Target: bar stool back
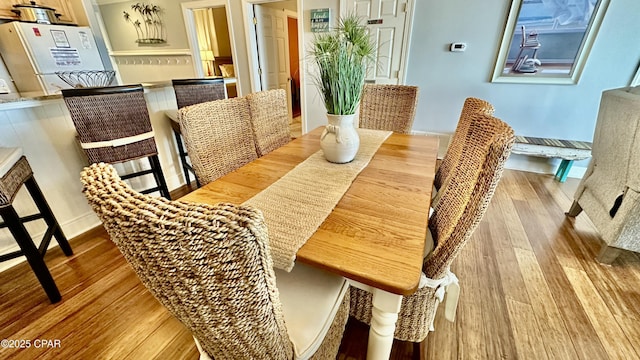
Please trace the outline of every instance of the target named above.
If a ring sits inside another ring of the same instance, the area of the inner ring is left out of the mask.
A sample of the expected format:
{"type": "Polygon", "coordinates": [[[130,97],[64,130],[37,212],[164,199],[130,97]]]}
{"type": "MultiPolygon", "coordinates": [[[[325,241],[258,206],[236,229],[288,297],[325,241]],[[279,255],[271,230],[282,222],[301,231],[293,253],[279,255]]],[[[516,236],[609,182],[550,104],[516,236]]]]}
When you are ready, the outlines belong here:
{"type": "Polygon", "coordinates": [[[78,139],[91,164],[101,162],[115,164],[147,157],[152,168],[123,175],[121,179],[128,179],[150,174],[155,178],[156,186],[142,191],[146,194],[158,191],[166,198],[170,200],[170,196],[158,157],[157,149],[142,86],[138,85],[93,88],[67,89],[61,91],[78,134],[78,139]]]}
{"type": "MultiPolygon", "coordinates": [[[[188,106],[205,102],[218,100],[227,98],[226,87],[222,78],[208,79],[175,79],[171,81],[174,89],[178,109],[188,106]]],[[[184,172],[187,185],[190,184],[190,177],[189,172],[193,173],[196,180],[197,187],[201,186],[190,163],[187,159],[188,154],[186,149],[182,142],[180,125],[177,118],[170,116],[171,124],[177,144],[182,167],[184,172]]]]}
{"type": "Polygon", "coordinates": [[[4,221],[0,224],[0,228],[8,228],[21,250],[6,254],[0,255],[0,262],[16,258],[24,255],[52,303],[58,302],[62,297],[44,261],[44,257],[52,237],[54,236],[65,255],[69,256],[73,254],[72,250],[69,244],[33,176],[32,170],[20,148],[0,148],[0,215],[4,221]],[[20,217],[12,205],[14,198],[24,183],[39,211],[38,214],[20,217]],[[38,248],[26,229],[24,223],[43,218],[48,227],[38,248]]]}

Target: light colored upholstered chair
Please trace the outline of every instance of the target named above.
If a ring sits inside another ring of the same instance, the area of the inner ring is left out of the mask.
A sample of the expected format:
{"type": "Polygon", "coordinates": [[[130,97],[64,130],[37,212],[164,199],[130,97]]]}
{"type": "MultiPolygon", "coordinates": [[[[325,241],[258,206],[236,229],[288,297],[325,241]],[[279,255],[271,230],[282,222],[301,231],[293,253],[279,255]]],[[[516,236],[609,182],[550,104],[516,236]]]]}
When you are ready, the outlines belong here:
{"type": "Polygon", "coordinates": [[[250,115],[258,156],[262,156],[286,144],[291,141],[287,100],[286,95],[286,91],[282,89],[271,90],[253,93],[246,96],[249,106],[250,115]]]}
{"type": "Polygon", "coordinates": [[[246,98],[231,98],[193,105],[178,110],[178,117],[189,155],[197,178],[201,184],[205,185],[230,172],[258,158],[250,119],[249,106],[246,98]]]}
{"type": "Polygon", "coordinates": [[[608,90],[602,93],[600,105],[593,142],[592,158],[589,166],[574,196],[574,202],[567,215],[574,218],[583,210],[596,227],[605,243],[598,258],[602,263],[612,263],[619,254],[621,249],[640,252],[640,86],[633,88],[627,88],[608,90]]]}
{"type": "Polygon", "coordinates": [[[473,114],[478,113],[494,116],[494,107],[488,102],[479,98],[468,97],[464,102],[456,129],[448,147],[447,151],[442,161],[438,167],[434,180],[434,186],[436,190],[442,186],[459,160],[466,142],[467,135],[473,114]]]}
{"type": "Polygon", "coordinates": [[[150,168],[121,175],[125,179],[136,178],[152,174],[157,186],[143,190],[144,194],[157,191],[163,196],[170,200],[170,194],[164,176],[159,159],[152,126],[150,120],[143,87],[139,85],[106,87],[92,88],[62,89],[62,94],[78,134],[78,140],[88,159],[89,164],[100,162],[115,164],[145,158],[149,160],[150,168]]]}
{"type": "MultiPolygon", "coordinates": [[[[223,78],[197,78],[195,79],[173,79],[172,84],[176,99],[178,109],[195,104],[227,98],[226,87],[223,78]]],[[[184,147],[182,140],[180,125],[176,116],[169,116],[171,126],[175,137],[181,163],[185,177],[186,184],[190,184],[190,172],[195,173],[191,165],[187,159],[188,153],[184,147]]],[[[196,177],[196,185],[200,188],[200,184],[196,177]]]]}
{"type": "MultiPolygon", "coordinates": [[[[450,270],[451,264],[467,242],[486,211],[502,173],[504,164],[510,153],[514,138],[513,129],[499,119],[477,113],[472,116],[467,137],[467,144],[462,151],[461,158],[450,172],[455,180],[447,183],[442,189],[441,201],[437,203],[433,215],[429,220],[428,243],[433,239],[434,247],[427,244],[427,248],[434,248],[424,259],[422,276],[418,290],[413,294],[403,298],[394,336],[396,339],[418,343],[424,340],[432,326],[438,304],[447,289],[457,289],[457,279],[450,270]]],[[[372,308],[371,294],[356,288],[351,288],[351,315],[362,322],[370,324],[372,308]]],[[[447,306],[446,317],[452,321],[455,314],[455,306],[447,306]]],[[[457,301],[457,296],[450,292],[446,299],[457,301]]]]}
{"type": "Polygon", "coordinates": [[[389,85],[365,84],[362,94],[359,111],[359,127],[363,128],[392,131],[406,134],[410,133],[414,119],[418,98],[418,87],[414,86],[400,85],[389,85]]]}
{"type": "Polygon", "coordinates": [[[266,225],[261,212],[249,206],[227,204],[209,205],[174,201],[146,196],[131,190],[118,176],[109,164],[93,164],[82,172],[83,193],[103,223],[111,238],[149,291],[192,333],[201,352],[201,359],[335,359],[348,316],[349,295],[348,286],[344,278],[299,264],[289,273],[273,270],[266,225]]]}

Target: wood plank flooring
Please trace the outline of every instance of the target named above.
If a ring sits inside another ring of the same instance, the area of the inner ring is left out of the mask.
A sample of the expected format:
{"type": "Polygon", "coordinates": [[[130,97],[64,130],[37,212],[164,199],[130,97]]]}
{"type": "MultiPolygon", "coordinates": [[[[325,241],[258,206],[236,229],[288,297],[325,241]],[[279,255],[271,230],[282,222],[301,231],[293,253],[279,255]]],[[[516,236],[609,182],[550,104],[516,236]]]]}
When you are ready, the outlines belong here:
{"type": "MultiPolygon", "coordinates": [[[[585,359],[640,359],[640,259],[636,253],[624,252],[611,266],[601,265],[594,260],[602,244],[586,215],[582,214],[574,220],[563,216],[572,202],[568,191],[551,176],[507,170],[485,217],[469,243],[454,264],[453,269],[460,279],[461,293],[456,321],[450,324],[440,312],[435,323],[435,330],[422,345],[422,359],[585,359]]],[[[95,231],[71,241],[75,254],[67,259],[57,247],[47,254],[46,261],[61,291],[63,299],[59,304],[50,304],[31,271],[24,262],[0,274],[0,339],[31,340],[31,347],[24,349],[0,348],[0,359],[197,359],[198,355],[190,334],[146,290],[103,231],[95,231]],[[36,347],[35,339],[60,340],[58,347],[36,347]]],[[[368,327],[350,319],[338,358],[345,360],[365,358],[368,327]]],[[[395,342],[391,359],[411,359],[413,347],[411,343],[395,342]]]]}

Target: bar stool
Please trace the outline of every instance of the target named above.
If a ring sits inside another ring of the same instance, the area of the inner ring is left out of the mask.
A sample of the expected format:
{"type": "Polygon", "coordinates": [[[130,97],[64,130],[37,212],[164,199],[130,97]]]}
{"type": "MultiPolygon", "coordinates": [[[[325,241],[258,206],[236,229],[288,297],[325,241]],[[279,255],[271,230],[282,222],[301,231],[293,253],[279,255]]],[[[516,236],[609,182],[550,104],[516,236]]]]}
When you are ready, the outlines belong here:
{"type": "Polygon", "coordinates": [[[73,254],[72,250],[69,244],[33,176],[32,170],[20,148],[0,148],[0,215],[4,222],[0,223],[0,228],[8,228],[21,250],[0,256],[0,262],[16,258],[24,255],[52,304],[58,302],[62,297],[44,261],[44,257],[52,237],[54,236],[65,255],[69,256],[73,254]],[[21,217],[16,213],[12,203],[23,183],[27,189],[40,213],[21,217]],[[48,227],[38,248],[25,228],[24,223],[43,218],[48,227]]]}
{"type": "MultiPolygon", "coordinates": [[[[174,89],[178,109],[188,106],[205,102],[223,99],[227,98],[226,87],[223,78],[211,78],[207,79],[175,79],[171,81],[174,89]]],[[[175,111],[167,111],[166,114],[170,118],[172,127],[175,137],[181,162],[185,176],[186,183],[190,185],[190,177],[189,172],[193,173],[196,180],[197,187],[201,186],[190,163],[187,159],[188,154],[182,142],[182,135],[179,122],[175,111]]]]}
{"type": "Polygon", "coordinates": [[[157,186],[139,192],[146,194],[158,191],[166,198],[171,199],[161,167],[143,89],[141,85],[122,86],[69,89],[62,90],[62,94],[78,134],[78,140],[90,163],[121,163],[147,157],[150,164],[150,169],[135,171],[121,176],[122,180],[153,174],[157,186]]]}

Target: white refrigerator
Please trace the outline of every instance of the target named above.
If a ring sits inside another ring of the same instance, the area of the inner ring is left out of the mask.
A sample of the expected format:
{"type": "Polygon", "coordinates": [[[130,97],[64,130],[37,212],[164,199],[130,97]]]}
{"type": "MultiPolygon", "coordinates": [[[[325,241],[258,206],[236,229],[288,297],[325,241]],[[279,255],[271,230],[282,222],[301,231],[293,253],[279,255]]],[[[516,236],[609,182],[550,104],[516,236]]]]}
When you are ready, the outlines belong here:
{"type": "Polygon", "coordinates": [[[20,22],[11,22],[0,25],[0,53],[12,78],[17,89],[23,97],[59,94],[61,89],[65,89],[73,87],[60,78],[55,72],[85,70],[105,70],[100,57],[93,34],[89,27],[81,27],[20,22]]]}

